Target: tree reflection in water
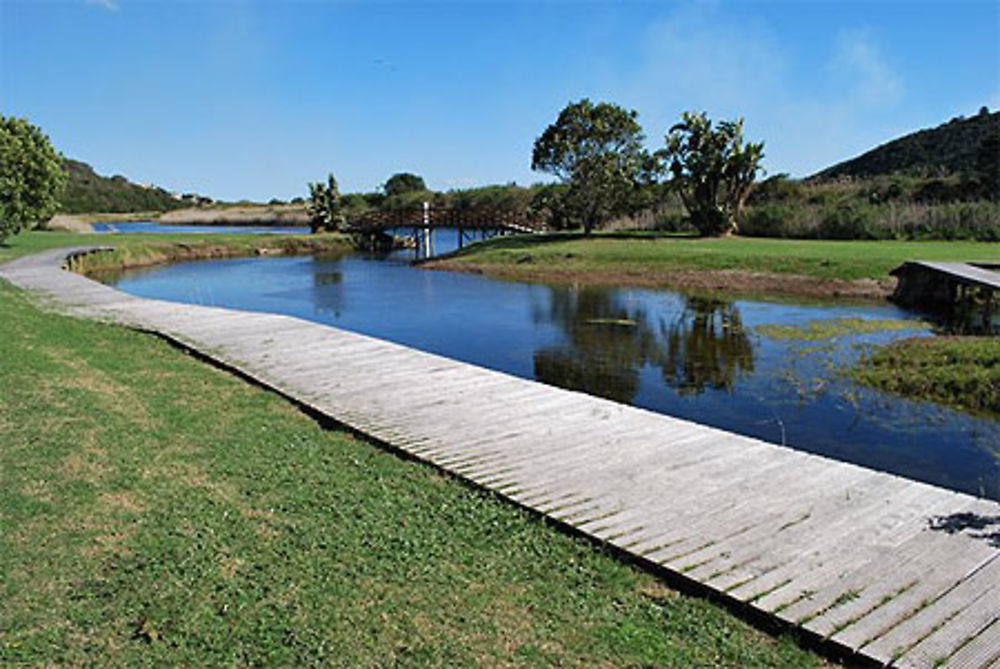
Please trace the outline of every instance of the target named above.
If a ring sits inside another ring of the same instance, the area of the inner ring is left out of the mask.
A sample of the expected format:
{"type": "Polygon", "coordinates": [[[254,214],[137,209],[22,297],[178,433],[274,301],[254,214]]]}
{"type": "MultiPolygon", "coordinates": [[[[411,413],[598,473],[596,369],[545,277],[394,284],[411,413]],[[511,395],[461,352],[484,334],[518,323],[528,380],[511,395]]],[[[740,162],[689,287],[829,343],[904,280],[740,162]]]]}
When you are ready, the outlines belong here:
{"type": "Polygon", "coordinates": [[[313,270],[312,301],[317,312],[331,315],[335,318],[339,317],[345,306],[345,299],[343,281],[343,274],[340,270],[330,271],[313,270]]]}
{"type": "Polygon", "coordinates": [[[685,307],[676,320],[668,327],[661,326],[661,336],[667,344],[661,351],[663,358],[653,363],[661,368],[663,379],[670,386],[677,387],[682,394],[700,394],[707,388],[731,391],[736,378],[744,372],[752,372],[754,368],[754,352],[737,307],[730,302],[709,298],[685,297],[685,307]]]}
{"type": "Polygon", "coordinates": [[[587,288],[579,290],[553,289],[547,313],[536,313],[536,319],[549,322],[559,327],[566,336],[566,344],[537,350],[534,354],[534,377],[542,382],[630,404],[639,391],[641,369],[648,365],[660,370],[663,381],[683,394],[700,394],[707,388],[730,391],[739,375],[753,370],[753,349],[735,305],[721,300],[685,297],[684,307],[673,316],[660,316],[658,329],[650,325],[650,318],[645,307],[625,304],[617,298],[622,293],[612,289],[587,288]]]}

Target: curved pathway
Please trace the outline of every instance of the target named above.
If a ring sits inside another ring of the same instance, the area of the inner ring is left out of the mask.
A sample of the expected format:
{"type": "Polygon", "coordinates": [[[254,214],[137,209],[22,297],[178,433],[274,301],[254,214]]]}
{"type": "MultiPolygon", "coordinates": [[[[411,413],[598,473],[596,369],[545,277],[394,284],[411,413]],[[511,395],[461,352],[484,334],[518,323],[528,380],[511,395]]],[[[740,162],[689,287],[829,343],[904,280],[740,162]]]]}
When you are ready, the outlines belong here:
{"type": "Polygon", "coordinates": [[[570,391],[543,385],[346,331],[285,316],[188,305],[136,298],[62,269],[70,249],[46,252],[0,265],[0,276],[71,312],[158,333],[182,343],[353,428],[620,549],[673,578],[789,624],[852,653],[856,659],[910,666],[1000,667],[1000,504],[570,391]]]}

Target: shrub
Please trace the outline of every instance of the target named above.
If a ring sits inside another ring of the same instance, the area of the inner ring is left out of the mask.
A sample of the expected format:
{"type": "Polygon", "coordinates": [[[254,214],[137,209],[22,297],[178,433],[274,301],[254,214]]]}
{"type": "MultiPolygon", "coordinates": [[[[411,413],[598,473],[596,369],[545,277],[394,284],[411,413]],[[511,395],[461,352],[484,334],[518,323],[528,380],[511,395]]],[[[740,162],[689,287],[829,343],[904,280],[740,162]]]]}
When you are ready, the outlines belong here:
{"type": "Polygon", "coordinates": [[[876,208],[871,205],[852,203],[831,207],[824,210],[817,232],[819,237],[825,239],[842,239],[846,240],[875,239],[879,238],[876,232],[876,208]]]}
{"type": "Polygon", "coordinates": [[[797,233],[796,211],[803,209],[799,206],[772,202],[749,208],[745,213],[740,223],[739,232],[744,235],[758,237],[776,237],[783,238],[805,236],[797,233]]]}
{"type": "Polygon", "coordinates": [[[790,179],[788,174],[782,173],[768,178],[753,187],[747,199],[748,205],[759,205],[767,203],[798,201],[802,200],[804,195],[804,187],[801,182],[790,179]]]}
{"type": "Polygon", "coordinates": [[[1000,205],[981,200],[972,202],[957,202],[933,205],[891,202],[883,205],[874,205],[853,201],[819,207],[800,204],[769,203],[748,208],[741,221],[740,230],[742,235],[760,237],[829,239],[887,239],[1000,241],[1000,205]]]}
{"type": "Polygon", "coordinates": [[[58,196],[65,184],[66,178],[61,169],[59,154],[52,148],[48,138],[41,130],[24,119],[0,116],[0,243],[10,234],[17,234],[20,230],[33,227],[51,217],[56,212],[58,196]]]}

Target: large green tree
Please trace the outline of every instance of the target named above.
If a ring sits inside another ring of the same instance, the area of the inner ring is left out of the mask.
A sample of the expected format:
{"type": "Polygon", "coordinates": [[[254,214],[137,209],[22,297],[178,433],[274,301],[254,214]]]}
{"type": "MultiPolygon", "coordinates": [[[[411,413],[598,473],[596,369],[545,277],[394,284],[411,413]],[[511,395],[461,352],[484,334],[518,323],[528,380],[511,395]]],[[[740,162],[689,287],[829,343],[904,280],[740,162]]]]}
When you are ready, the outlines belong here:
{"type": "Polygon", "coordinates": [[[613,218],[628,212],[648,170],[650,158],[642,147],[644,137],[637,113],[609,103],[593,104],[588,98],[564,107],[554,123],[548,126],[534,144],[531,168],[555,175],[568,187],[561,193],[563,212],[589,233],[613,218]]]}
{"type": "Polygon", "coordinates": [[[310,225],[313,232],[339,230],[346,226],[346,219],[341,195],[339,193],[337,182],[333,174],[329,174],[326,183],[309,183],[310,198],[308,206],[308,211],[310,218],[310,225]]]}
{"type": "Polygon", "coordinates": [[[47,136],[36,126],[23,119],[0,116],[0,242],[24,229],[31,228],[49,219],[58,208],[57,199],[66,182],[66,176],[61,167],[61,157],[52,147],[47,136]]]}
{"type": "Polygon", "coordinates": [[[421,176],[411,173],[404,172],[394,174],[388,179],[384,186],[384,191],[387,196],[392,196],[415,191],[423,191],[427,190],[424,180],[421,176]]]}
{"type": "Polygon", "coordinates": [[[735,121],[722,121],[714,126],[705,113],[684,112],[681,121],[671,128],[665,139],[666,147],[657,154],[663,161],[670,173],[672,184],[680,195],[693,224],[702,235],[719,235],[734,232],[744,203],[758,171],[763,154],[763,143],[744,142],[742,117],[735,121]]]}

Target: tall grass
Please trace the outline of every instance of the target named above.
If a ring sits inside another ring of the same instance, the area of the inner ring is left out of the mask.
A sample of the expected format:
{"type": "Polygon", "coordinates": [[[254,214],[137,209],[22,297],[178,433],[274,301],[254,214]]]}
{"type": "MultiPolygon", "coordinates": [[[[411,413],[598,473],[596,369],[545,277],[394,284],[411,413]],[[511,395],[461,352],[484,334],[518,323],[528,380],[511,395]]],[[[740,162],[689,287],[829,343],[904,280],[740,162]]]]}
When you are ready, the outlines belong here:
{"type": "Polygon", "coordinates": [[[1000,206],[986,201],[937,204],[902,203],[870,204],[855,202],[821,206],[811,206],[798,204],[770,203],[748,208],[738,229],[744,236],[800,239],[913,240],[945,240],[1000,241],[1000,206]]]}
{"type": "Polygon", "coordinates": [[[972,191],[959,180],[924,180],[907,177],[882,177],[876,179],[818,183],[803,183],[782,178],[770,179],[758,185],[740,222],[740,233],[747,236],[799,239],[914,240],[947,240],[1000,241],[1000,207],[997,203],[981,199],[972,199],[972,191]]]}

